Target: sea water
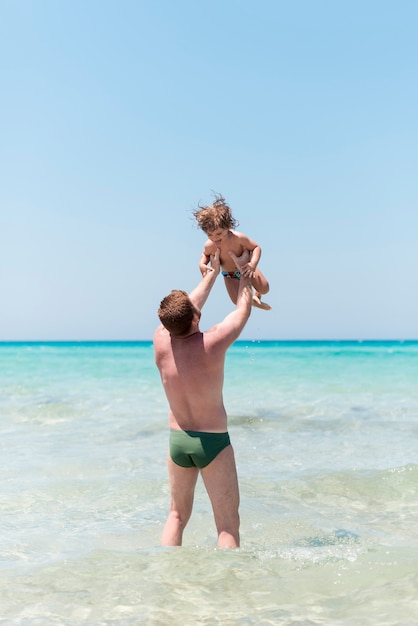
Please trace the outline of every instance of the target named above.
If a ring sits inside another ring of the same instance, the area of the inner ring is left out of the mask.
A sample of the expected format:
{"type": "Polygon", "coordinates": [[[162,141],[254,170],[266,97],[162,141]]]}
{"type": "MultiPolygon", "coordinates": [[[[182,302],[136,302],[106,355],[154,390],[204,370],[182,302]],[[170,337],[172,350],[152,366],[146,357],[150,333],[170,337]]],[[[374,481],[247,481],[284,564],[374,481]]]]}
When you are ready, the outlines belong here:
{"type": "Polygon", "coordinates": [[[413,626],[418,621],[418,342],[242,342],[235,343],[227,354],[224,396],[237,463],[241,495],[241,549],[218,551],[211,508],[201,480],[197,486],[193,516],[185,532],[183,548],[161,548],[159,542],[169,503],[166,462],[168,432],[167,404],[154,363],[152,343],[53,343],[0,344],[0,450],[1,468],[0,513],[0,625],[127,626],[252,625],[413,626]]]}

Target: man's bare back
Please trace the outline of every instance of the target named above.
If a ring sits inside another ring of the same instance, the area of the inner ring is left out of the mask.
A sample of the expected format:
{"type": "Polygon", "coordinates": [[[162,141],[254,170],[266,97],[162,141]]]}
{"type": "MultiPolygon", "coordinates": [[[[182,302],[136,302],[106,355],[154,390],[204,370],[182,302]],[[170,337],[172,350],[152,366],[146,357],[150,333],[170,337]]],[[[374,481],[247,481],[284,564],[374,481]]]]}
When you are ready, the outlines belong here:
{"type": "Polygon", "coordinates": [[[156,348],[156,363],[162,374],[162,383],[170,406],[169,417],[169,427],[175,429],[214,432],[225,432],[227,428],[227,417],[222,398],[223,377],[225,352],[228,345],[221,335],[222,331],[217,331],[216,327],[204,333],[199,330],[187,337],[176,338],[171,335],[161,326],[157,331],[153,341],[156,348]]]}

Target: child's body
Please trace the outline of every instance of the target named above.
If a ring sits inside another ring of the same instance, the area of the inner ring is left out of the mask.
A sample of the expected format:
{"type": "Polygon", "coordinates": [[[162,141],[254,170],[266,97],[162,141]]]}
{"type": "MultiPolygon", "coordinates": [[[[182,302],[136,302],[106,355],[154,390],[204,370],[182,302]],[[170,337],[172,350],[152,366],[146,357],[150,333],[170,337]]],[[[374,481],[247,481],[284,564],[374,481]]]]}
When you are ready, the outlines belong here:
{"type": "Polygon", "coordinates": [[[269,283],[257,267],[261,254],[261,248],[256,242],[244,234],[232,229],[237,225],[237,221],[232,216],[231,210],[222,196],[216,195],[213,205],[202,207],[194,212],[194,216],[199,227],[204,231],[208,238],[204,245],[204,249],[200,258],[199,267],[202,275],[211,270],[209,263],[211,254],[215,254],[217,247],[220,251],[220,261],[228,293],[232,301],[236,303],[238,291],[238,283],[241,273],[251,278],[255,292],[253,296],[253,305],[268,311],[272,307],[261,301],[261,295],[269,292],[269,283]],[[233,252],[238,258],[242,253],[244,248],[250,251],[251,255],[249,262],[238,271],[229,253],[233,252]]]}

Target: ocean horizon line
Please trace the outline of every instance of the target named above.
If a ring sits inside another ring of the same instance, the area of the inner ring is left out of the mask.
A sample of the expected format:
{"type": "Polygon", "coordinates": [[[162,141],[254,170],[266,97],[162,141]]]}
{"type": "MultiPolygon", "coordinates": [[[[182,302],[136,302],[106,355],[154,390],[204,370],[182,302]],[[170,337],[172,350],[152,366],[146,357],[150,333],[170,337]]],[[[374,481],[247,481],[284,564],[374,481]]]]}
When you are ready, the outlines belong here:
{"type": "MultiPolygon", "coordinates": [[[[418,338],[385,338],[379,339],[375,338],[357,339],[272,339],[247,338],[249,339],[238,339],[233,344],[269,344],[281,344],[285,345],[294,344],[310,344],[314,345],[323,344],[349,344],[353,345],[370,344],[411,344],[418,343],[418,338]]],[[[119,345],[134,346],[148,344],[152,344],[153,339],[85,339],[79,340],[66,339],[62,340],[0,340],[0,346],[39,345],[54,345],[58,346],[81,345],[119,345]]]]}

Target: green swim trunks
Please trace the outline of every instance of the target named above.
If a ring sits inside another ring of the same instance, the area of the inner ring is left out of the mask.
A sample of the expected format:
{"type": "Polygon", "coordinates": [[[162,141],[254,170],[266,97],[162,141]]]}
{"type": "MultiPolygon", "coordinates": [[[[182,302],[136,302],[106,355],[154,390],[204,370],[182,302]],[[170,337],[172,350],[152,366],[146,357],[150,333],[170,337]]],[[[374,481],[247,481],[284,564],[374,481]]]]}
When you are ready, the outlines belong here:
{"type": "Polygon", "coordinates": [[[185,468],[196,467],[200,469],[205,467],[225,448],[230,444],[230,440],[228,432],[222,433],[211,433],[205,432],[176,430],[172,429],[170,432],[170,439],[169,443],[171,460],[178,465],[185,468]]]}

